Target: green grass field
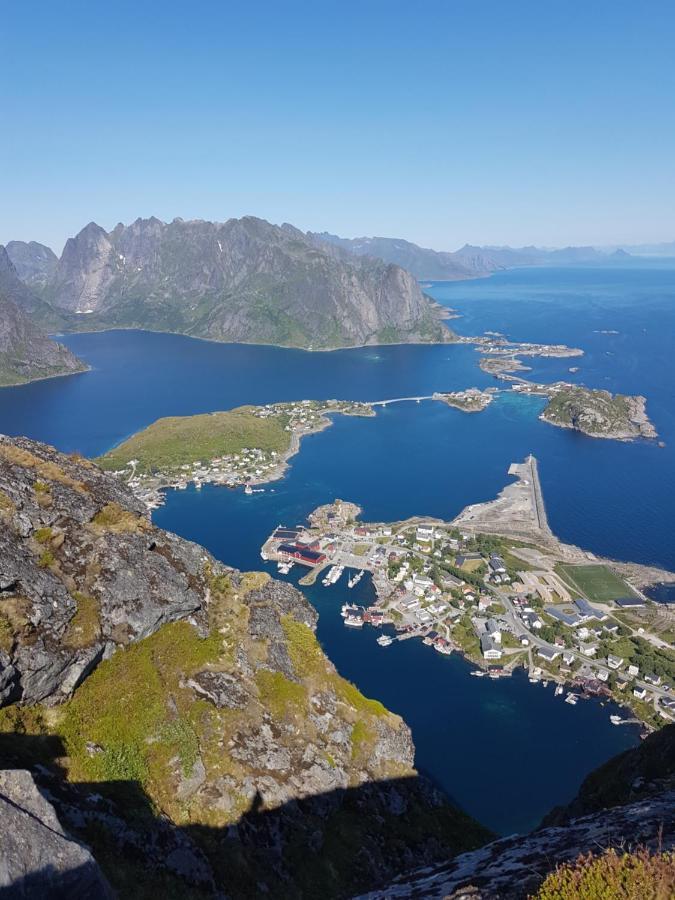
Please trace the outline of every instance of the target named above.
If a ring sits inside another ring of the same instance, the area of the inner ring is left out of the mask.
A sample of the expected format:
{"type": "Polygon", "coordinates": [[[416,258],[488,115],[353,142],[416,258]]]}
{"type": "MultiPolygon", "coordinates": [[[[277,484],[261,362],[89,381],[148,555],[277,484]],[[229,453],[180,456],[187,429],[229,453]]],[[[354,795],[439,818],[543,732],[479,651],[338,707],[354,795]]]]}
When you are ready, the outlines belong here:
{"type": "Polygon", "coordinates": [[[255,448],[267,451],[285,452],[290,447],[290,433],[284,430],[289,420],[285,414],[264,419],[253,415],[253,407],[245,406],[230,411],[182,417],[161,418],[96,460],[105,470],[121,470],[132,458],[139,461],[138,472],[146,472],[173,469],[181,465],[236,453],[245,448],[255,448]]]}
{"type": "Polygon", "coordinates": [[[565,580],[569,581],[572,586],[576,586],[583,596],[592,602],[608,602],[616,599],[635,596],[634,592],[626,582],[603,565],[561,565],[557,568],[565,580]]]}

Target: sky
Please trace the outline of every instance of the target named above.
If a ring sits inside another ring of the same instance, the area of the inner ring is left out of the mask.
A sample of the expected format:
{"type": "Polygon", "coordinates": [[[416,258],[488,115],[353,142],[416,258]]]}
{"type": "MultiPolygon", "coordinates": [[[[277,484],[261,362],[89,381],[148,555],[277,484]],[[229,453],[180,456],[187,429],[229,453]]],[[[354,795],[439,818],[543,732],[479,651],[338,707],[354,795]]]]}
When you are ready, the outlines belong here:
{"type": "Polygon", "coordinates": [[[225,219],[247,214],[349,237],[376,235],[402,237],[436,249],[453,250],[465,243],[510,245],[627,244],[675,239],[675,4],[670,0],[536,0],[355,0],[263,0],[185,0],[117,0],[112,4],[78,0],[0,0],[0,186],[0,242],[35,239],[60,251],[65,240],[93,219],[107,229],[140,217],[225,219]]]}

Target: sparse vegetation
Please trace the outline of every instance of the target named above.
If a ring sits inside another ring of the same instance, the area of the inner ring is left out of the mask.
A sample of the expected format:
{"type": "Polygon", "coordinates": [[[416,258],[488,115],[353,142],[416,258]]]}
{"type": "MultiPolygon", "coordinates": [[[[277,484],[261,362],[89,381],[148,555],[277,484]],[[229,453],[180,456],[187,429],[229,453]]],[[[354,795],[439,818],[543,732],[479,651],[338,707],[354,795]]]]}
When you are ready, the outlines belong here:
{"type": "Polygon", "coordinates": [[[77,610],[70,622],[63,639],[64,644],[75,648],[88,646],[100,637],[100,630],[99,605],[97,599],[75,591],[73,598],[77,604],[77,610]]]}
{"type": "Polygon", "coordinates": [[[137,471],[141,473],[170,470],[199,461],[207,461],[216,457],[236,453],[246,448],[255,448],[265,451],[285,452],[290,447],[290,434],[285,429],[289,418],[284,414],[263,419],[253,414],[254,407],[246,406],[228,411],[182,417],[161,418],[97,460],[103,469],[121,470],[132,460],[138,460],[137,471]]]}
{"type": "Polygon", "coordinates": [[[307,689],[302,685],[288,679],[282,673],[261,669],[256,675],[256,680],[262,704],[277,718],[284,718],[290,714],[297,712],[304,712],[307,700],[307,689]]]}
{"type": "Polygon", "coordinates": [[[112,502],[107,504],[94,516],[92,523],[98,530],[116,533],[147,531],[151,529],[151,525],[144,517],[123,508],[116,503],[112,502]]]}
{"type": "Polygon", "coordinates": [[[613,848],[598,856],[582,855],[574,862],[560,865],[546,879],[532,900],[670,900],[675,894],[675,852],[651,853],[647,848],[641,848],[629,853],[618,853],[613,848]]]}

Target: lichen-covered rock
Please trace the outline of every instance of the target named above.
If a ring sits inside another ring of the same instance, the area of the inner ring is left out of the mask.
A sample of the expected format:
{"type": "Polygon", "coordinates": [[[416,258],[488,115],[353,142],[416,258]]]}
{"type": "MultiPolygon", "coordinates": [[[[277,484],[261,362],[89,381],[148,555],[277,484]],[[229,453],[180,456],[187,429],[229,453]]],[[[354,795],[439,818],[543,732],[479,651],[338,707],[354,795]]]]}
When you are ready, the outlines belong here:
{"type": "Polygon", "coordinates": [[[53,807],[38,790],[30,772],[20,770],[0,771],[0,818],[2,833],[0,839],[0,895],[15,898],[39,898],[46,900],[76,896],[82,900],[112,900],[113,894],[108,883],[88,848],[67,835],[61,825],[53,807]]]}

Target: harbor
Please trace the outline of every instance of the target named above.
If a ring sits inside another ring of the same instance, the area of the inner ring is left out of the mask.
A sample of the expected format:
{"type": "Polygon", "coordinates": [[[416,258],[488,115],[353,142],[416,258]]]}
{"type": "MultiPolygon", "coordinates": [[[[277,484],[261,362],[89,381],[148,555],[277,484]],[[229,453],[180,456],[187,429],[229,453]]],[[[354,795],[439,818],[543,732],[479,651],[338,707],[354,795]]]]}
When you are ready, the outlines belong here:
{"type": "MultiPolygon", "coordinates": [[[[572,707],[587,697],[620,702],[633,713],[624,721],[640,722],[646,735],[658,720],[675,721],[675,700],[670,696],[671,684],[620,656],[629,629],[626,610],[646,609],[644,595],[579,548],[559,543],[549,527],[535,458],[531,456],[508,467],[513,480],[494,501],[468,506],[451,522],[416,518],[394,523],[363,523],[358,505],[340,500],[313,510],[305,524],[289,527],[278,525],[261,549],[262,558],[276,563],[282,575],[297,564],[305,570],[299,584],[307,586],[317,583],[340,596],[343,625],[352,631],[371,627],[383,631],[375,643],[383,650],[398,642],[416,639],[442,656],[462,655],[476,664],[475,676],[495,679],[511,677],[516,669],[525,668],[530,684],[556,685],[554,696],[572,707]],[[613,602],[590,602],[580,594],[578,582],[593,575],[617,584],[626,597],[613,602]],[[345,596],[367,577],[370,588],[370,603],[352,602],[345,596]]],[[[633,627],[636,639],[658,648],[664,641],[642,627],[633,627]]]]}

